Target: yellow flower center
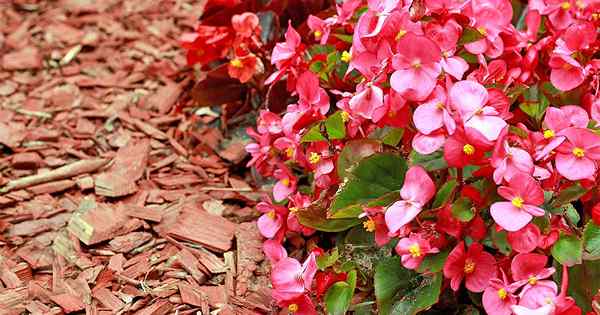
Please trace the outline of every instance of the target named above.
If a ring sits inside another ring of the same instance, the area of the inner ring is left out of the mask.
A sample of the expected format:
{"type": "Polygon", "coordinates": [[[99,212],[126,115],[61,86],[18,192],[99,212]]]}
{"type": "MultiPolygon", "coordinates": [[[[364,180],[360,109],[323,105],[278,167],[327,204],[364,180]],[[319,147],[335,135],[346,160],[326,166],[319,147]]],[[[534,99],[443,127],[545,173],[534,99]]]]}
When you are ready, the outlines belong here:
{"type": "Polygon", "coordinates": [[[315,152],[311,152],[309,156],[309,161],[311,164],[315,164],[319,162],[320,160],[320,155],[315,152]]]}
{"type": "Polygon", "coordinates": [[[291,158],[292,157],[294,153],[294,149],[291,147],[290,147],[286,149],[285,152],[285,153],[288,158],[291,158]]]}
{"type": "Polygon", "coordinates": [[[471,259],[467,259],[465,260],[464,269],[464,273],[466,274],[470,274],[474,272],[475,268],[475,261],[474,263],[471,259]]]}
{"type": "Polygon", "coordinates": [[[575,148],[574,148],[572,152],[574,156],[578,157],[579,158],[583,158],[585,156],[585,152],[584,149],[577,147],[575,148]]]}
{"type": "Polygon", "coordinates": [[[341,114],[342,121],[345,122],[349,121],[350,117],[350,114],[348,112],[344,111],[342,111],[341,114]]]}
{"type": "Polygon", "coordinates": [[[409,251],[411,255],[413,258],[420,257],[422,253],[421,252],[420,246],[418,244],[414,244],[409,247],[409,251]]]}
{"type": "Polygon", "coordinates": [[[436,106],[437,108],[437,109],[441,110],[445,108],[445,106],[442,102],[438,102],[436,106]]]}
{"type": "Polygon", "coordinates": [[[400,30],[397,34],[395,39],[398,40],[402,38],[403,36],[407,34],[407,31],[402,29],[403,30],[400,30]]]}
{"type": "Polygon", "coordinates": [[[320,39],[322,36],[322,32],[318,30],[314,32],[314,35],[316,39],[320,39]]]}
{"type": "Polygon", "coordinates": [[[564,10],[569,10],[571,8],[571,4],[568,2],[564,2],[561,4],[561,8],[564,10]]]}
{"type": "Polygon", "coordinates": [[[243,66],[242,62],[240,61],[242,60],[235,58],[237,59],[234,59],[230,61],[230,65],[236,68],[242,68],[243,66]]]}
{"type": "Polygon", "coordinates": [[[299,306],[297,304],[293,303],[288,306],[288,309],[289,313],[295,313],[299,310],[299,306]]]}
{"type": "Polygon", "coordinates": [[[266,214],[270,219],[274,220],[276,216],[275,210],[274,212],[273,210],[266,213],[266,214]]]}
{"type": "Polygon", "coordinates": [[[477,30],[481,35],[485,36],[487,35],[487,31],[485,27],[481,26],[477,28],[477,30]]]}
{"type": "Polygon", "coordinates": [[[290,184],[290,180],[287,178],[285,178],[281,180],[282,184],[285,186],[289,186],[290,184]]]}
{"type": "Polygon", "coordinates": [[[463,147],[463,152],[467,155],[473,155],[475,152],[475,147],[473,145],[469,144],[465,144],[463,147]]]}
{"type": "Polygon", "coordinates": [[[535,276],[531,276],[528,280],[528,283],[531,285],[536,285],[538,281],[538,280],[535,276]]]}
{"type": "Polygon", "coordinates": [[[546,129],[543,133],[544,138],[547,139],[553,138],[555,135],[554,131],[549,129],[547,131],[546,129]]]}
{"type": "Polygon", "coordinates": [[[291,213],[295,213],[298,212],[299,209],[296,207],[290,207],[289,210],[291,213]]]}
{"type": "Polygon", "coordinates": [[[342,61],[347,63],[350,62],[352,56],[350,52],[347,51],[343,51],[341,57],[341,59],[342,61]]]}
{"type": "Polygon", "coordinates": [[[520,197],[516,197],[511,200],[513,201],[511,201],[514,206],[518,208],[521,208],[523,205],[524,200],[520,197]]]}
{"type": "Polygon", "coordinates": [[[366,231],[370,232],[374,232],[375,230],[376,225],[374,220],[370,218],[368,220],[363,222],[363,226],[366,231]]]}
{"type": "Polygon", "coordinates": [[[420,60],[415,60],[417,61],[414,61],[412,65],[414,67],[412,68],[419,69],[421,67],[421,63],[420,60]]]}
{"type": "Polygon", "coordinates": [[[504,288],[500,288],[497,292],[498,296],[501,300],[504,300],[507,296],[507,292],[504,288]]]}

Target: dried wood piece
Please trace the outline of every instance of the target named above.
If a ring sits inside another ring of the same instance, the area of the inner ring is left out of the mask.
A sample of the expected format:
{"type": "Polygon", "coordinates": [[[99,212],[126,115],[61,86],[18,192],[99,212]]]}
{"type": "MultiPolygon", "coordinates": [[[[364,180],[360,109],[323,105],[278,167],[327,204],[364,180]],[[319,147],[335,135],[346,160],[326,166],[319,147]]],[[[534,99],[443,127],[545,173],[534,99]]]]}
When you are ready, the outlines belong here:
{"type": "Polygon", "coordinates": [[[39,154],[32,152],[25,152],[23,153],[18,153],[12,156],[11,162],[13,168],[20,169],[36,169],[43,164],[43,161],[39,154]]]}
{"type": "Polygon", "coordinates": [[[209,270],[213,274],[226,272],[227,268],[224,261],[211,252],[204,249],[197,249],[192,253],[198,258],[199,262],[209,270]]]}
{"type": "Polygon", "coordinates": [[[133,193],[138,190],[135,182],[143,176],[145,168],[147,165],[150,148],[150,139],[143,139],[139,141],[130,140],[127,145],[119,149],[113,163],[107,171],[97,176],[95,180],[96,194],[105,196],[114,197],[124,196],[133,193]]]}
{"type": "Polygon", "coordinates": [[[132,232],[125,235],[116,237],[109,242],[109,246],[111,250],[121,253],[125,253],[129,252],[147,242],[152,238],[152,234],[145,232],[132,232]]]}
{"type": "Polygon", "coordinates": [[[21,50],[10,53],[5,54],[2,59],[2,67],[6,70],[23,70],[40,68],[42,65],[42,56],[40,52],[37,48],[32,46],[28,46],[21,50]]]}
{"type": "Polygon", "coordinates": [[[0,289],[0,310],[16,309],[17,308],[27,301],[28,297],[28,291],[27,287],[19,287],[21,288],[5,289],[0,289]]]}
{"type": "Polygon", "coordinates": [[[121,208],[125,208],[124,212],[129,216],[149,221],[156,222],[160,222],[162,219],[162,215],[160,211],[156,210],[146,207],[141,207],[129,204],[124,206],[121,208]]]}
{"type": "Polygon", "coordinates": [[[264,260],[264,255],[262,249],[262,236],[260,233],[256,224],[252,222],[246,222],[239,225],[236,231],[237,257],[237,272],[236,295],[244,296],[253,282],[254,273],[257,268],[257,264],[264,260]]]}
{"type": "Polygon", "coordinates": [[[210,214],[202,210],[196,209],[185,208],[182,212],[177,221],[167,232],[171,236],[181,239],[198,243],[211,249],[221,252],[227,251],[231,248],[231,244],[237,224],[235,224],[222,217],[210,214]]]}
{"type": "Polygon", "coordinates": [[[99,301],[102,305],[110,309],[114,312],[116,312],[124,307],[126,305],[122,301],[109,290],[105,288],[100,288],[93,291],[93,297],[99,301]]]}
{"type": "Polygon", "coordinates": [[[198,261],[193,255],[190,251],[184,248],[177,254],[178,260],[181,264],[184,269],[199,283],[204,283],[207,279],[206,275],[202,272],[200,270],[198,266],[198,261]]]}
{"type": "Polygon", "coordinates": [[[82,298],[68,293],[64,293],[56,295],[50,296],[53,301],[62,308],[65,313],[71,313],[83,310],[85,309],[85,305],[83,302],[82,298]]]}
{"type": "Polygon", "coordinates": [[[69,178],[86,173],[92,173],[108,163],[108,159],[91,159],[89,160],[81,160],[56,169],[46,172],[9,181],[4,187],[0,188],[0,193],[5,193],[9,191],[28,187],[57,180],[69,178]]]}
{"type": "Polygon", "coordinates": [[[92,245],[112,238],[118,235],[122,230],[123,225],[128,221],[127,216],[123,213],[114,209],[114,208],[105,204],[98,204],[97,206],[84,213],[77,213],[73,215],[68,225],[68,230],[79,238],[85,245],[92,245]]]}
{"type": "Polygon", "coordinates": [[[133,314],[138,315],[163,315],[168,313],[173,309],[173,305],[166,300],[159,300],[154,302],[150,305],[139,311],[133,314]]]}
{"type": "Polygon", "coordinates": [[[64,191],[76,185],[75,181],[68,179],[60,180],[32,186],[25,189],[35,195],[47,194],[51,194],[64,191]]]}

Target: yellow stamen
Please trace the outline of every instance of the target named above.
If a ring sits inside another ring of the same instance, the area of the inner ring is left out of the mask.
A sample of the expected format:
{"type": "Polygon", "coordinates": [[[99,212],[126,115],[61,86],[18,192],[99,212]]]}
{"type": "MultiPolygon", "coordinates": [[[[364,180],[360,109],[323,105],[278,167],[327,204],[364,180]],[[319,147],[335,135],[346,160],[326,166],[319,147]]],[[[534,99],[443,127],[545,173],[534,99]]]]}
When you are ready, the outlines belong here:
{"type": "Polygon", "coordinates": [[[403,36],[407,34],[407,31],[405,30],[400,30],[397,34],[395,38],[397,40],[401,39],[403,36]]]}
{"type": "Polygon", "coordinates": [[[281,180],[282,184],[285,186],[289,186],[290,184],[290,180],[287,178],[285,178],[281,180]]]}
{"type": "Polygon", "coordinates": [[[237,59],[234,59],[230,61],[230,65],[236,68],[242,68],[243,66],[243,62],[242,64],[241,60],[236,58],[237,59]]]}
{"type": "Polygon", "coordinates": [[[347,51],[343,51],[341,57],[341,59],[342,61],[347,63],[350,62],[352,56],[350,52],[347,51]]]}
{"type": "Polygon", "coordinates": [[[416,60],[418,61],[413,62],[412,66],[416,69],[418,69],[422,66],[421,65],[420,61],[416,60]]]}
{"type": "Polygon", "coordinates": [[[422,253],[419,245],[415,243],[409,247],[409,251],[411,255],[413,258],[420,257],[422,253]]]}
{"type": "Polygon", "coordinates": [[[285,152],[285,153],[288,158],[291,158],[292,157],[294,153],[294,149],[291,147],[290,147],[286,149],[285,152]]]}
{"type": "Polygon", "coordinates": [[[463,147],[463,152],[467,155],[473,155],[475,152],[475,147],[473,145],[469,144],[465,144],[463,147]]]}
{"type": "Polygon", "coordinates": [[[366,231],[369,232],[374,232],[375,230],[376,225],[374,220],[370,218],[368,220],[363,222],[363,226],[366,231]]]}
{"type": "Polygon", "coordinates": [[[579,158],[583,158],[585,156],[585,152],[584,149],[577,147],[575,148],[574,148],[572,152],[574,156],[578,157],[579,158]]]}
{"type": "Polygon", "coordinates": [[[512,203],[515,207],[520,208],[523,206],[524,200],[520,197],[517,197],[513,198],[511,202],[512,202],[512,203]]]}
{"type": "Polygon", "coordinates": [[[554,131],[549,129],[547,130],[545,130],[543,134],[544,138],[547,139],[553,138],[555,135],[554,131]]]}
{"type": "Polygon", "coordinates": [[[342,111],[341,116],[342,120],[344,123],[348,121],[349,121],[350,117],[350,114],[348,112],[344,111],[342,111]]]}
{"type": "Polygon", "coordinates": [[[504,288],[500,288],[497,292],[498,296],[501,300],[504,300],[507,296],[507,292],[504,288]]]}
{"type": "Polygon", "coordinates": [[[309,156],[309,161],[311,164],[315,164],[319,162],[320,160],[320,155],[315,152],[311,152],[309,156]]]}
{"type": "Polygon", "coordinates": [[[568,2],[564,2],[561,4],[561,8],[564,10],[569,10],[571,8],[571,4],[568,2]]]}
{"type": "Polygon", "coordinates": [[[317,40],[321,38],[322,36],[322,32],[318,30],[314,32],[315,39],[317,39],[317,40]]]}
{"type": "Polygon", "coordinates": [[[272,211],[267,212],[266,214],[270,219],[274,220],[276,216],[275,211],[272,210],[272,211]]]}
{"type": "Polygon", "coordinates": [[[288,311],[293,314],[294,313],[295,313],[299,310],[299,306],[297,304],[293,303],[288,306],[288,311]]]}
{"type": "Polygon", "coordinates": [[[296,207],[290,207],[289,210],[291,213],[295,213],[298,212],[299,209],[296,207]]]}
{"type": "Polygon", "coordinates": [[[531,285],[536,285],[538,280],[535,276],[531,276],[528,280],[528,283],[531,285]]]}
{"type": "Polygon", "coordinates": [[[485,27],[481,26],[477,28],[477,30],[481,35],[486,36],[487,36],[487,31],[485,27]]]}
{"type": "Polygon", "coordinates": [[[466,274],[470,274],[474,272],[475,268],[475,262],[474,262],[470,259],[466,259],[465,262],[464,269],[464,273],[466,274]]]}
{"type": "Polygon", "coordinates": [[[440,108],[440,110],[445,108],[445,106],[442,102],[438,102],[436,106],[439,110],[440,108]]]}

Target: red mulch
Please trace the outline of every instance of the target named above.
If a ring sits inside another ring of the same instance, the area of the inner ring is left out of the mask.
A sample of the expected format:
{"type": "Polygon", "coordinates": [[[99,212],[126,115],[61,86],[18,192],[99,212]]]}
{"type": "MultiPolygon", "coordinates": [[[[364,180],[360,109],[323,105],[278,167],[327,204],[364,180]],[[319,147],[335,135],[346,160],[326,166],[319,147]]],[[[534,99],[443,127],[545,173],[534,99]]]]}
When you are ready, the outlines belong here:
{"type": "Polygon", "coordinates": [[[246,180],[249,171],[244,166],[243,137],[235,136],[227,120],[210,110],[193,113],[189,108],[192,71],[185,67],[185,58],[177,43],[179,34],[192,28],[202,5],[196,1],[116,0],[69,0],[53,1],[13,0],[12,3],[0,2],[0,314],[61,314],[66,313],[108,314],[208,314],[217,311],[221,314],[269,313],[271,309],[267,264],[261,250],[261,237],[252,221],[257,215],[253,209],[260,195],[246,180]]]}

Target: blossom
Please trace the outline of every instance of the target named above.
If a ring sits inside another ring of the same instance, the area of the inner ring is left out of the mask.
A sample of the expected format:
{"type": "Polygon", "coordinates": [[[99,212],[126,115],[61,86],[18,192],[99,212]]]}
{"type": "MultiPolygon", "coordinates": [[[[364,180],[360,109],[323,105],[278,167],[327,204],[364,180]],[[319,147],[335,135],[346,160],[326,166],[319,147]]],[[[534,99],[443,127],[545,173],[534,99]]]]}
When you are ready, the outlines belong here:
{"type": "Polygon", "coordinates": [[[281,163],[278,169],[273,173],[274,177],[278,180],[273,189],[273,196],[275,201],[278,202],[285,200],[287,197],[296,191],[296,185],[297,181],[296,177],[292,175],[291,171],[283,164],[281,163]]]}
{"type": "Polygon", "coordinates": [[[259,19],[257,15],[251,12],[245,12],[238,15],[233,15],[231,20],[233,29],[235,30],[237,35],[246,38],[250,37],[256,34],[260,34],[261,27],[260,29],[259,19]]]}
{"type": "Polygon", "coordinates": [[[261,63],[259,67],[260,60],[253,54],[249,54],[242,57],[236,57],[229,62],[228,67],[228,73],[230,77],[238,79],[241,83],[245,83],[249,81],[254,75],[258,71],[256,70],[263,67],[261,63]]]}
{"type": "Polygon", "coordinates": [[[474,292],[483,292],[489,285],[490,280],[496,277],[497,274],[496,261],[492,255],[486,252],[481,244],[477,243],[472,243],[465,252],[465,246],[462,240],[450,253],[444,265],[443,272],[445,277],[451,280],[451,287],[454,291],[458,290],[463,279],[465,279],[465,285],[468,290],[474,292]]]}
{"type": "Polygon", "coordinates": [[[438,46],[431,40],[424,36],[420,36],[409,33],[401,38],[397,44],[397,49],[398,53],[393,57],[392,62],[393,67],[396,71],[392,75],[390,79],[391,87],[409,100],[418,101],[424,100],[432,91],[436,85],[437,77],[441,72],[441,52],[438,46]]]}
{"type": "Polygon", "coordinates": [[[559,174],[568,179],[574,181],[593,177],[597,170],[597,166],[595,161],[600,159],[600,136],[594,133],[588,129],[571,127],[561,133],[569,140],[564,142],[555,150],[559,152],[555,156],[556,167],[559,174]]]}
{"type": "Polygon", "coordinates": [[[508,280],[505,273],[502,270],[502,279],[495,278],[490,280],[490,284],[485,290],[482,297],[482,303],[487,314],[492,315],[511,315],[512,311],[511,307],[517,304],[517,296],[514,294],[519,287],[519,285],[511,284],[508,280]]]}
{"type": "Polygon", "coordinates": [[[491,159],[491,164],[495,169],[493,174],[493,178],[496,184],[500,184],[504,180],[509,181],[516,174],[520,173],[533,174],[534,170],[534,165],[533,160],[529,153],[521,148],[510,146],[505,138],[508,132],[508,128],[505,128],[497,141],[491,159]]]}
{"type": "Polygon", "coordinates": [[[375,121],[379,120],[382,116],[386,114],[384,104],[384,98],[383,91],[377,86],[369,83],[359,92],[349,100],[349,106],[353,113],[361,116],[367,119],[371,119],[375,121]]]}
{"type": "Polygon", "coordinates": [[[185,33],[180,38],[180,42],[183,48],[187,50],[186,56],[188,65],[192,65],[197,63],[204,65],[224,57],[229,49],[233,39],[231,28],[222,26],[222,27],[203,25],[198,25],[193,33],[185,33]]]}
{"type": "Polygon", "coordinates": [[[284,218],[287,214],[287,208],[275,205],[268,199],[261,202],[256,205],[256,209],[263,213],[259,218],[257,222],[258,227],[260,232],[264,237],[269,238],[273,238],[277,236],[277,234],[283,234],[284,224],[284,218]]]}
{"type": "Polygon", "coordinates": [[[469,127],[465,127],[464,130],[460,128],[451,136],[446,140],[444,147],[444,157],[450,167],[463,167],[470,164],[479,164],[484,157],[485,152],[489,151],[493,144],[485,138],[478,130],[469,127]]]}
{"type": "Polygon", "coordinates": [[[507,239],[513,250],[520,253],[527,253],[531,252],[536,249],[540,241],[541,237],[541,232],[539,228],[533,223],[529,223],[529,224],[515,232],[508,232],[507,239]]]}
{"type": "Polygon", "coordinates": [[[284,308],[289,314],[298,315],[318,315],[314,304],[310,298],[306,293],[300,296],[293,299],[283,301],[279,303],[279,306],[284,308]]]}
{"type": "Polygon", "coordinates": [[[440,251],[436,248],[431,246],[428,240],[423,237],[422,235],[414,233],[410,233],[409,237],[401,238],[395,248],[396,253],[401,256],[401,262],[404,267],[408,269],[417,269],[424,259],[427,254],[436,253],[440,251]]]}
{"type": "Polygon", "coordinates": [[[313,33],[315,39],[322,45],[326,44],[329,37],[330,32],[331,20],[323,20],[313,15],[310,15],[307,20],[307,24],[310,29],[313,33]]]}
{"type": "Polygon", "coordinates": [[[535,308],[546,304],[547,297],[554,297],[557,293],[558,289],[555,282],[550,280],[542,280],[551,276],[556,270],[552,267],[546,268],[547,261],[548,257],[542,254],[530,253],[521,253],[514,257],[511,264],[511,271],[515,281],[525,284],[520,294],[520,300],[519,305],[531,308],[535,308]]]}
{"type": "Polygon", "coordinates": [[[496,223],[507,231],[517,231],[525,226],[531,221],[533,216],[541,216],[545,214],[544,210],[538,207],[544,202],[544,196],[543,191],[539,184],[534,178],[527,174],[523,173],[516,173],[508,182],[508,186],[500,186],[498,189],[498,194],[509,201],[496,202],[490,206],[490,213],[496,223]]]}
{"type": "Polygon", "coordinates": [[[272,296],[279,301],[289,300],[300,297],[306,292],[310,291],[314,277],[318,269],[316,263],[315,255],[311,253],[302,265],[296,259],[288,257],[282,258],[272,266],[271,277],[273,288],[272,296]]]}
{"type": "Polygon", "coordinates": [[[287,253],[284,247],[278,242],[274,240],[266,240],[263,244],[263,251],[271,263],[274,264],[283,259],[287,257],[287,253]]]}
{"type": "Polygon", "coordinates": [[[435,194],[435,185],[425,170],[419,166],[412,166],[406,173],[403,186],[400,192],[402,200],[397,201],[388,208],[385,214],[385,221],[391,233],[396,233],[403,226],[410,222],[419,214],[423,207],[435,194]]]}
{"type": "Polygon", "coordinates": [[[413,119],[415,126],[420,132],[427,135],[444,126],[449,134],[453,134],[456,128],[456,123],[453,118],[447,107],[447,100],[445,91],[441,87],[437,86],[434,90],[430,99],[417,107],[414,112],[413,119]]]}
{"type": "Polygon", "coordinates": [[[286,41],[281,43],[277,43],[273,50],[271,58],[271,63],[277,65],[281,69],[284,63],[299,55],[300,52],[301,38],[297,31],[292,27],[290,23],[287,30],[285,36],[286,41]]]}
{"type": "Polygon", "coordinates": [[[299,100],[298,104],[305,110],[312,107],[323,115],[327,113],[329,109],[329,98],[325,90],[319,86],[319,79],[312,71],[306,71],[299,76],[296,86],[296,91],[298,92],[299,100]]]}
{"type": "Polygon", "coordinates": [[[451,103],[458,112],[465,126],[476,129],[480,132],[490,141],[495,141],[498,137],[503,128],[508,124],[499,116],[500,113],[492,106],[487,105],[488,99],[488,91],[480,84],[476,82],[464,80],[454,84],[449,93],[451,103]]]}

